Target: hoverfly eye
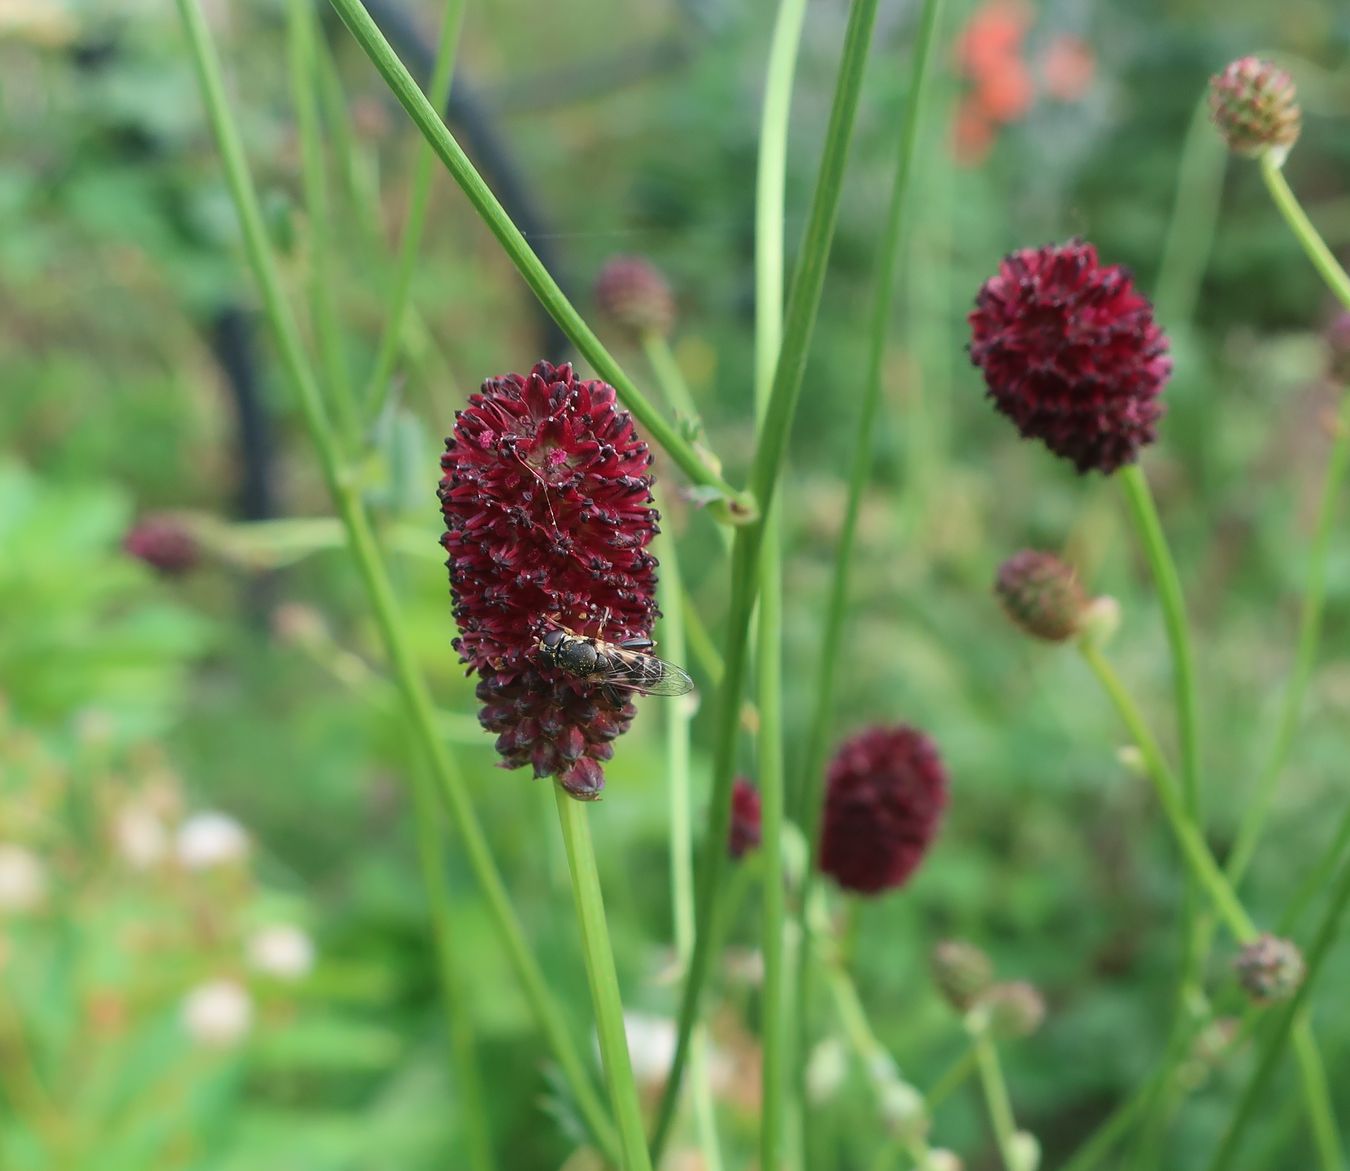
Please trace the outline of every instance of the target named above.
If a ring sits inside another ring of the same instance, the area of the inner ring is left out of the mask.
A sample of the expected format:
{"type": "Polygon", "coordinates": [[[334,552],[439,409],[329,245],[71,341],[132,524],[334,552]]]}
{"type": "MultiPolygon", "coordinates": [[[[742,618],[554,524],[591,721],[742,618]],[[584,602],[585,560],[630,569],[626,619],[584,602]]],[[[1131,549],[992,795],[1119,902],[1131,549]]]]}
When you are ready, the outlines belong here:
{"type": "Polygon", "coordinates": [[[541,640],[541,644],[544,649],[552,651],[557,649],[564,637],[564,632],[560,630],[551,630],[544,635],[541,640]]]}

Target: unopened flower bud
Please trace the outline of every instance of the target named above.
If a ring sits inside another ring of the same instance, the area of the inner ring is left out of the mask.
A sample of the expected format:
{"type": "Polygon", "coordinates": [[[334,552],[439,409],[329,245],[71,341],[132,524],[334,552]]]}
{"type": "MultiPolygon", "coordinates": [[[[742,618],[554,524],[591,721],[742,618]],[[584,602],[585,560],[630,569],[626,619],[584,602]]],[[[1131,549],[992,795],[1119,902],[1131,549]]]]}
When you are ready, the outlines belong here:
{"type": "Polygon", "coordinates": [[[1239,983],[1252,1000],[1258,1003],[1267,1003],[1287,999],[1295,993],[1305,976],[1305,964],[1301,952],[1292,941],[1266,933],[1243,946],[1233,963],[1239,983]]]}
{"type": "Polygon", "coordinates": [[[822,1104],[832,1099],[845,1082],[848,1070],[848,1057],[843,1044],[836,1038],[826,1038],[813,1048],[808,1059],[805,1075],[806,1096],[811,1104],[822,1104]]]}
{"type": "Polygon", "coordinates": [[[171,513],[150,514],[140,520],[123,538],[123,548],[129,554],[147,564],[164,576],[172,577],[184,575],[195,567],[200,559],[200,548],[197,538],[181,518],[171,513]]]}
{"type": "Polygon", "coordinates": [[[993,966],[988,956],[980,949],[969,943],[958,940],[946,940],[937,944],[930,959],[935,982],[944,999],[957,1011],[964,1013],[989,989],[993,981],[993,966]]]}
{"type": "Polygon", "coordinates": [[[1298,138],[1301,126],[1301,115],[1294,84],[1289,74],[1270,63],[1248,55],[1234,61],[1210,80],[1209,100],[1212,119],[1231,150],[1240,155],[1256,157],[1274,150],[1281,161],[1298,138]]]}
{"type": "Polygon", "coordinates": [[[1043,1022],[1046,1011],[1043,997],[1033,985],[1024,981],[995,984],[980,999],[977,1007],[985,1013],[989,1028],[994,1036],[1004,1039],[1024,1037],[1034,1033],[1043,1022]]]}
{"type": "Polygon", "coordinates": [[[1040,639],[1055,642],[1067,640],[1079,632],[1088,602],[1073,568],[1053,554],[1023,549],[1000,565],[994,589],[1010,619],[1027,634],[1040,639]]]}
{"type": "Polygon", "coordinates": [[[879,1097],[882,1120],[892,1135],[901,1140],[920,1139],[927,1133],[928,1119],[923,1096],[915,1087],[901,1080],[890,1080],[882,1086],[879,1097]]]}
{"type": "Polygon", "coordinates": [[[1101,596],[1091,600],[1083,611],[1080,621],[1080,638],[1093,645],[1100,647],[1109,642],[1119,628],[1121,620],[1121,606],[1115,598],[1108,596],[1101,596]]]}
{"type": "Polygon", "coordinates": [[[928,1150],[925,1161],[922,1165],[922,1171],[964,1171],[964,1162],[952,1151],[942,1148],[933,1148],[928,1150]]]}
{"type": "Polygon", "coordinates": [[[635,335],[656,334],[664,337],[670,333],[675,321],[676,310],[674,296],[664,275],[649,261],[642,257],[621,255],[611,258],[602,269],[595,286],[595,298],[600,310],[618,325],[635,335]]]}

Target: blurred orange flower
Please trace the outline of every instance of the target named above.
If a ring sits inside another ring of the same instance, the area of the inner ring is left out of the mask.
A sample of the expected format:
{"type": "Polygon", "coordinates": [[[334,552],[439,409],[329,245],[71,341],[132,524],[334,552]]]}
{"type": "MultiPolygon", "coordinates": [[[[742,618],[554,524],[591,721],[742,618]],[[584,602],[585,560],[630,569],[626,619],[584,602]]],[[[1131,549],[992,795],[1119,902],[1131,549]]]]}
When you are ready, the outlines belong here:
{"type": "Polygon", "coordinates": [[[1079,37],[1069,34],[1058,34],[1047,46],[1041,59],[1040,69],[1046,92],[1055,99],[1064,102],[1073,102],[1084,96],[1091,86],[1095,73],[1096,62],[1095,55],[1089,45],[1079,37]]]}

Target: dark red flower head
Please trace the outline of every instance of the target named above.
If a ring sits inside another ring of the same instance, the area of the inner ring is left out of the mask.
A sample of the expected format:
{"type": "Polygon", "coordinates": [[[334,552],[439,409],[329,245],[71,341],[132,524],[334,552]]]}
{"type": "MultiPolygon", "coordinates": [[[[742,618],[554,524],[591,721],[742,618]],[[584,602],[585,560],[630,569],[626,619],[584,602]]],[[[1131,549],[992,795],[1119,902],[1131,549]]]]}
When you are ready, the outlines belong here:
{"type": "Polygon", "coordinates": [[[1073,240],[1065,245],[1020,250],[1003,259],[997,273],[982,286],[968,320],[972,331],[970,358],[983,372],[989,396],[1026,438],[1039,438],[1054,453],[1072,461],[1081,474],[1093,468],[1107,474],[1136,459],[1139,448],[1153,441],[1162,409],[1158,397],[1172,369],[1165,336],[1154,320],[1150,303],[1134,289],[1130,275],[1120,266],[1101,266],[1094,246],[1073,240]]]}
{"type": "Polygon", "coordinates": [[[180,517],[167,513],[146,515],[123,537],[123,547],[126,552],[144,562],[165,576],[180,576],[194,569],[200,560],[200,548],[197,539],[180,517]]]}
{"type": "Polygon", "coordinates": [[[647,334],[668,335],[675,323],[676,309],[674,295],[668,282],[660,269],[641,256],[617,255],[608,260],[597,277],[595,295],[598,307],[620,327],[639,337],[647,334]]]}
{"type": "Polygon", "coordinates": [[[819,867],[845,889],[864,894],[873,894],[901,886],[921,862],[937,830],[947,802],[948,777],[934,745],[924,734],[905,725],[868,729],[848,739],[840,747],[828,768],[819,867]]]}
{"type": "Polygon", "coordinates": [[[728,841],[728,852],[733,859],[738,859],[761,844],[761,797],[755,786],[747,778],[739,777],[734,780],[731,799],[732,810],[728,841]]]}
{"type": "Polygon", "coordinates": [[[602,762],[612,756],[612,741],[627,729],[636,711],[630,703],[544,662],[537,649],[542,633],[558,627],[613,642],[649,634],[658,612],[654,601],[656,560],[647,550],[659,520],[651,504],[650,450],[636,435],[629,414],[616,408],[616,391],[605,382],[577,380],[570,366],[540,363],[525,377],[514,373],[487,380],[457,416],[453,435],[447,439],[438,494],[447,529],[441,541],[447,551],[455,618],[462,634],[453,644],[479,678],[480,721],[495,733],[504,768],[532,767],[536,777],[555,776],[574,797],[595,798],[603,787],[602,762]]]}

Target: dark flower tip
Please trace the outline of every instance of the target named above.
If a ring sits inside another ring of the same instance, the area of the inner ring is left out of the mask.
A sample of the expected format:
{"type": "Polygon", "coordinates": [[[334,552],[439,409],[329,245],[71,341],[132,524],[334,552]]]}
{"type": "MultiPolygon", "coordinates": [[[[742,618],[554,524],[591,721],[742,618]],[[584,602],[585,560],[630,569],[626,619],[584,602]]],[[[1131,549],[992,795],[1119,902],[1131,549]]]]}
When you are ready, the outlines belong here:
{"type": "Polygon", "coordinates": [[[947,775],[932,741],[915,729],[903,725],[868,729],[843,742],[828,767],[819,867],[845,889],[862,894],[875,894],[901,886],[921,862],[938,828],[947,800],[947,775]]]}
{"type": "Polygon", "coordinates": [[[453,435],[447,439],[438,493],[447,530],[441,541],[447,552],[455,619],[462,635],[453,644],[479,679],[480,721],[495,734],[504,768],[532,767],[536,777],[554,776],[575,797],[592,800],[604,786],[602,763],[612,756],[612,742],[628,728],[636,709],[620,696],[546,664],[536,649],[542,633],[555,626],[613,641],[648,635],[658,614],[654,599],[657,561],[646,549],[657,530],[658,513],[651,507],[650,450],[636,435],[629,414],[616,408],[616,393],[606,382],[577,380],[570,365],[538,363],[527,377],[512,373],[487,380],[457,416],[453,435]]]}
{"type": "Polygon", "coordinates": [[[200,548],[197,539],[180,517],[167,513],[146,515],[123,537],[123,548],[129,554],[150,566],[163,575],[171,577],[182,576],[196,567],[200,560],[200,548]]]}
{"type": "Polygon", "coordinates": [[[1023,549],[1000,565],[995,584],[995,591],[1006,612],[1015,625],[1031,636],[1051,642],[1064,641],[1078,633],[1088,602],[1073,568],[1052,554],[1023,549]]]}
{"type": "Polygon", "coordinates": [[[728,852],[733,859],[738,859],[759,846],[761,841],[761,797],[756,787],[745,777],[737,777],[733,784],[731,799],[731,820],[728,839],[728,852]]]}
{"type": "Polygon", "coordinates": [[[607,261],[596,280],[595,299],[600,310],[622,328],[638,336],[651,333],[666,337],[673,328],[676,312],[674,296],[666,278],[650,261],[638,256],[618,255],[607,261]]]}
{"type": "Polygon", "coordinates": [[[1230,149],[1240,155],[1255,157],[1271,150],[1279,152],[1281,159],[1296,142],[1301,129],[1301,113],[1294,84],[1289,74],[1270,63],[1248,55],[1232,62],[1222,72],[1210,79],[1209,100],[1212,119],[1230,149]]]}
{"type": "Polygon", "coordinates": [[[1233,963],[1239,984],[1252,1000],[1258,1003],[1267,1003],[1287,999],[1293,995],[1303,980],[1305,973],[1305,963],[1299,948],[1292,941],[1265,933],[1244,945],[1233,963]]]}
{"type": "Polygon", "coordinates": [[[1101,266],[1094,246],[1075,240],[1063,245],[1021,250],[1009,255],[981,289],[970,317],[972,362],[982,370],[991,400],[1017,427],[1023,437],[1040,439],[1053,453],[1071,461],[1081,474],[1093,469],[1107,474],[1136,459],[1140,448],[1154,440],[1162,408],[1158,397],[1171,371],[1165,335],[1154,321],[1151,307],[1121,266],[1101,266]]]}

